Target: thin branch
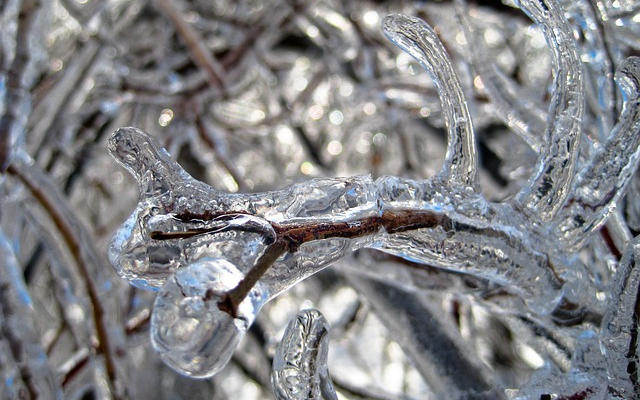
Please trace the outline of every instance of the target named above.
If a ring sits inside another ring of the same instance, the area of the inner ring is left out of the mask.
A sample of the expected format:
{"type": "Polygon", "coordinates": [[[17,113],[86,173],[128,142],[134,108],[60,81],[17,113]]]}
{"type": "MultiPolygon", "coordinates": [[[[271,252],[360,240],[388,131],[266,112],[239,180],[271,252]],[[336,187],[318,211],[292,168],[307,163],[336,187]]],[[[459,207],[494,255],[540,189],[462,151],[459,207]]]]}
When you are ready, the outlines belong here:
{"type": "MultiPolygon", "coordinates": [[[[383,230],[391,234],[411,230],[441,226],[446,227],[451,225],[451,221],[445,216],[426,211],[388,211],[377,217],[368,217],[358,220],[346,222],[334,222],[279,224],[271,223],[277,235],[275,242],[268,247],[236,287],[228,292],[219,305],[220,309],[234,316],[239,305],[246,297],[264,274],[268,271],[278,258],[287,252],[295,252],[302,244],[313,241],[334,238],[357,238],[367,236],[383,230]]],[[[175,239],[176,235],[160,232],[150,232],[153,239],[160,240],[175,239]]],[[[194,230],[185,232],[180,232],[178,238],[186,238],[207,233],[207,230],[194,230]]],[[[188,219],[190,217],[183,214],[182,218],[188,219]]],[[[495,234],[495,232],[488,232],[488,234],[495,234]]],[[[196,218],[202,219],[203,215],[196,218]]]]}
{"type": "Polygon", "coordinates": [[[196,32],[186,20],[181,11],[169,0],[156,0],[155,3],[160,11],[174,24],[177,32],[182,38],[189,49],[195,64],[205,71],[209,84],[213,87],[219,87],[226,92],[225,83],[225,72],[223,66],[212,56],[211,51],[205,46],[203,38],[196,32]]]}

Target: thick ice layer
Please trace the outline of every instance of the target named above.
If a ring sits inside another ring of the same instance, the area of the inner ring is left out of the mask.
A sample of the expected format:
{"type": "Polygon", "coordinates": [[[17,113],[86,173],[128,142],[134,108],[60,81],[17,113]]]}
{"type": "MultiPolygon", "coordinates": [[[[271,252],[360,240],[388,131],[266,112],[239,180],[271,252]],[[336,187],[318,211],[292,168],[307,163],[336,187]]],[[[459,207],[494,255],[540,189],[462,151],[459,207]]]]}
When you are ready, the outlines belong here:
{"type": "Polygon", "coordinates": [[[139,180],[141,192],[138,206],[113,237],[109,249],[109,259],[119,275],[141,288],[152,289],[160,287],[171,274],[190,261],[206,255],[229,259],[242,270],[251,266],[261,251],[276,238],[273,224],[333,223],[343,221],[353,221],[378,214],[375,185],[369,176],[346,178],[317,179],[276,191],[257,194],[230,194],[222,193],[188,175],[155,140],[137,128],[120,128],[109,140],[109,152],[139,180]]]}
{"type": "Polygon", "coordinates": [[[151,335],[153,345],[167,364],[184,374],[195,377],[207,377],[213,375],[227,364],[242,337],[267,299],[266,294],[258,284],[238,307],[236,316],[232,317],[227,310],[220,310],[219,303],[227,290],[233,289],[244,276],[233,264],[225,260],[204,258],[179,270],[167,280],[157,296],[151,321],[151,335]]]}
{"type": "MultiPolygon", "coordinates": [[[[374,247],[418,262],[476,275],[504,285],[521,296],[538,312],[549,313],[557,304],[562,292],[563,276],[568,270],[568,262],[543,226],[533,224],[508,204],[500,205],[490,203],[468,186],[449,188],[442,180],[416,181],[384,176],[375,182],[367,176],[313,180],[293,185],[280,191],[243,195],[222,194],[185,174],[149,136],[134,128],[122,128],[127,130],[128,141],[141,143],[139,147],[152,149],[158,160],[149,157],[133,158],[136,162],[151,163],[147,168],[152,171],[160,164],[168,175],[155,178],[171,184],[147,185],[147,189],[171,186],[170,192],[152,189],[142,193],[139,206],[114,237],[110,249],[110,258],[119,273],[140,287],[157,287],[182,266],[201,257],[220,257],[231,261],[242,271],[247,271],[266,247],[276,239],[276,230],[305,232],[300,247],[277,263],[265,278],[273,295],[340,258],[347,252],[358,247],[374,247]],[[415,212],[422,213],[429,221],[406,217],[415,212]],[[314,231],[330,230],[335,225],[334,232],[328,235],[314,231]],[[340,231],[353,230],[351,236],[340,231]]],[[[142,171],[145,166],[133,165],[129,170],[142,171]]],[[[113,139],[123,136],[121,130],[113,139]]]]}

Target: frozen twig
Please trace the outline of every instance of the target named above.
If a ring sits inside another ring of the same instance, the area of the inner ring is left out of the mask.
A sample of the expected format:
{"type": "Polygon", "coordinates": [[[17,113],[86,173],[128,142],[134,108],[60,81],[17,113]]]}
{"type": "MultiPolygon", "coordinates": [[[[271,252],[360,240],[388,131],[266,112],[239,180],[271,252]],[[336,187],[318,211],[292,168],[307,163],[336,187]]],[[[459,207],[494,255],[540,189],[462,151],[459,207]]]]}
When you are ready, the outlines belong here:
{"type": "Polygon", "coordinates": [[[426,24],[416,19],[400,15],[392,15],[385,18],[383,25],[383,31],[392,41],[418,61],[430,74],[439,93],[448,132],[447,150],[441,174],[443,180],[450,181],[452,185],[464,185],[477,189],[477,174],[478,166],[475,136],[468,107],[455,72],[445,49],[435,32],[426,24]]]}
{"type": "Polygon", "coordinates": [[[575,164],[578,158],[578,147],[582,130],[582,118],[584,111],[584,87],[582,77],[582,70],[571,28],[564,18],[562,9],[556,0],[520,0],[520,6],[542,29],[551,51],[553,69],[555,74],[548,117],[541,150],[533,175],[528,184],[516,197],[516,201],[543,221],[548,222],[556,215],[569,195],[574,175],[575,164]]]}

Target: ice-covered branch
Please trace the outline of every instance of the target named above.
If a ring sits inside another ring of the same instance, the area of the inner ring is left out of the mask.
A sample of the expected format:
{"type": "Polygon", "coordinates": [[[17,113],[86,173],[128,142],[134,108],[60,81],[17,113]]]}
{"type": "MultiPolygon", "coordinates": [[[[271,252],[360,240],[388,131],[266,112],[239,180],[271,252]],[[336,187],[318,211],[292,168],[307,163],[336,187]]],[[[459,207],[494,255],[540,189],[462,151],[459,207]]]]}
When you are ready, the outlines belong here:
{"type": "Polygon", "coordinates": [[[617,80],[623,95],[623,108],[618,121],[606,142],[596,148],[589,162],[576,177],[575,188],[565,208],[561,211],[558,226],[558,233],[569,249],[574,251],[580,248],[591,233],[602,225],[623,194],[637,168],[640,156],[640,58],[633,57],[626,60],[618,71],[617,80]]]}

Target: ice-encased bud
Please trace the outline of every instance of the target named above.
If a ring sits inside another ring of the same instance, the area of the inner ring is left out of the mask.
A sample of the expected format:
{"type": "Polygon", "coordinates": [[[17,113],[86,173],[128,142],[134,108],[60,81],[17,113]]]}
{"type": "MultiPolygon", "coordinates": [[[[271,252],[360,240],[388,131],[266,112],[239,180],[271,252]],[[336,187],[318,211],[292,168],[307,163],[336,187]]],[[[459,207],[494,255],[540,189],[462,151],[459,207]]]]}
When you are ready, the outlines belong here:
{"type": "Polygon", "coordinates": [[[179,270],[166,281],[155,301],[153,314],[151,320],[151,332],[152,344],[167,364],[177,371],[190,377],[203,378],[212,376],[227,364],[239,342],[254,319],[257,313],[267,300],[267,294],[258,283],[238,307],[236,318],[219,308],[219,303],[226,292],[236,287],[244,275],[231,263],[222,259],[205,258],[197,261],[179,270]]]}

